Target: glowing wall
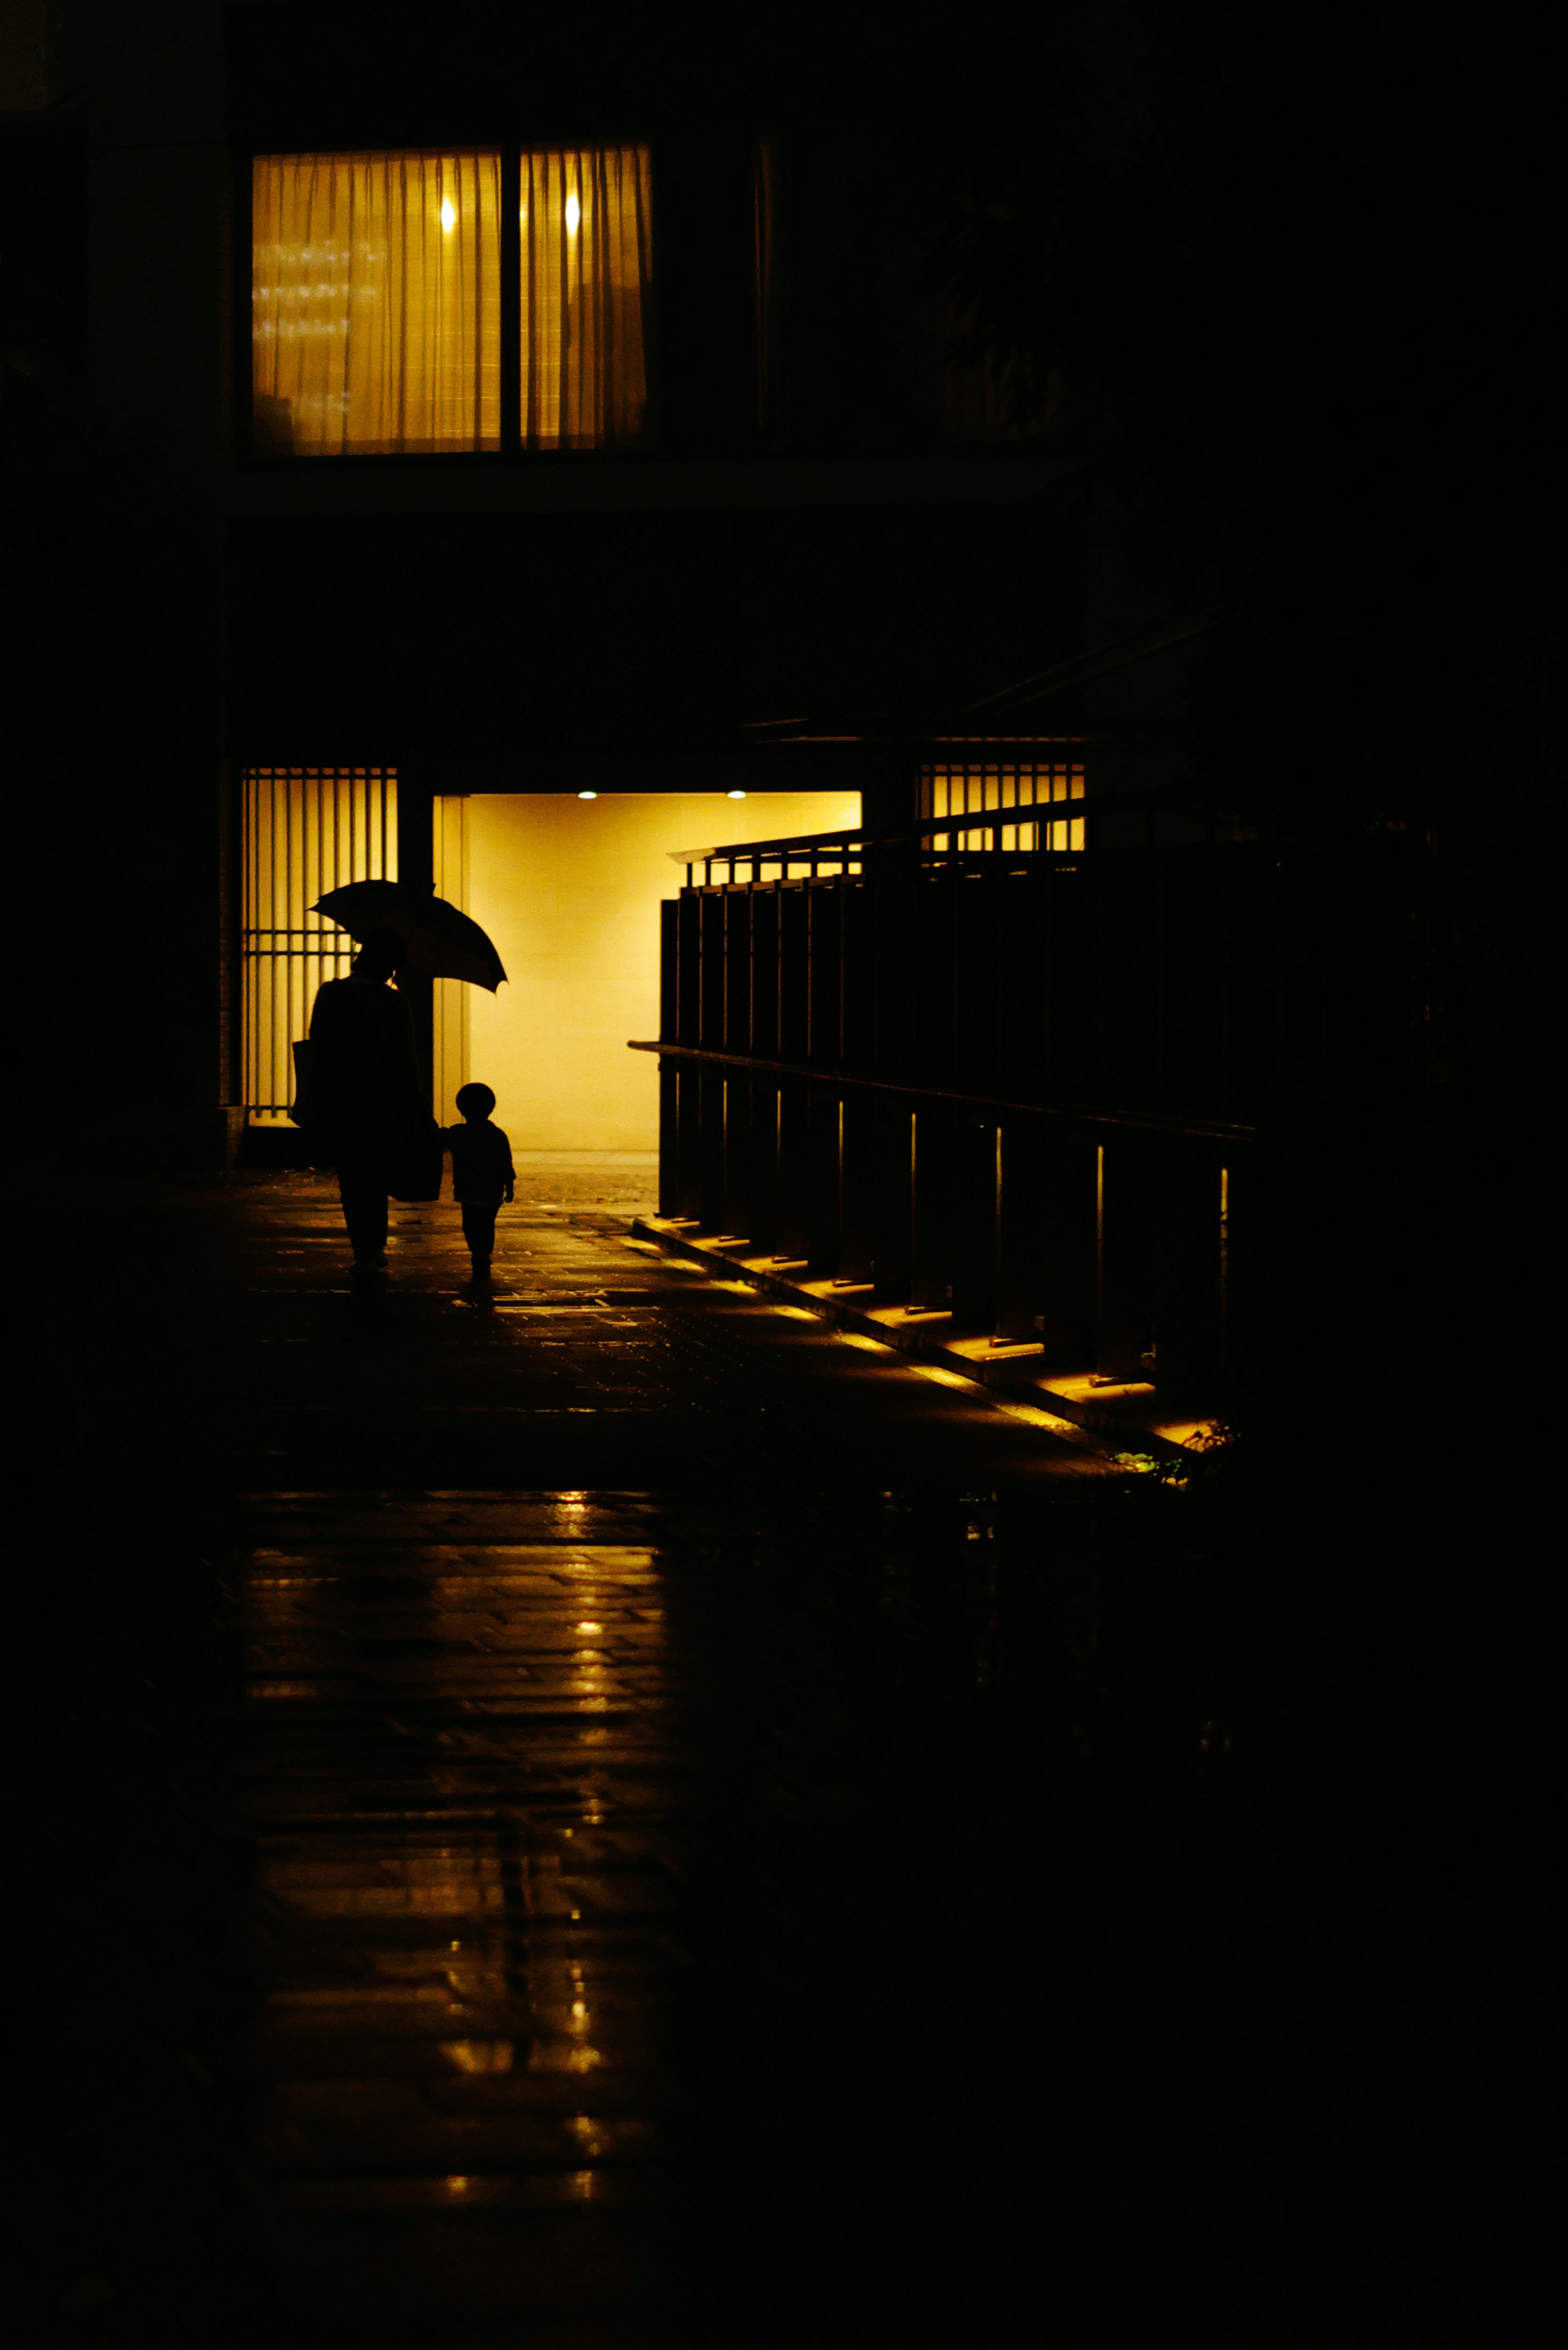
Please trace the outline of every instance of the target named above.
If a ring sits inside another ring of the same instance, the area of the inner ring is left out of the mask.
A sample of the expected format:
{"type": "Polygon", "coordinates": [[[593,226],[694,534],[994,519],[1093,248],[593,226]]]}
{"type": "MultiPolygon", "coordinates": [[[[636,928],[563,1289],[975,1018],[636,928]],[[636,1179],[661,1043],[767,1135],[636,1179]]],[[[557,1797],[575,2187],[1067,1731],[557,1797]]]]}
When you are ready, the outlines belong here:
{"type": "MultiPolygon", "coordinates": [[[[627,1051],[627,1040],[659,1035],[659,900],[676,894],[685,877],[666,853],[677,848],[805,833],[859,822],[858,794],[766,794],[734,803],[710,794],[604,795],[587,802],[572,795],[474,795],[462,804],[467,910],[493,939],[510,977],[496,997],[468,988],[462,1055],[469,1075],[494,1088],[498,1119],[517,1149],[652,1150],[658,1143],[657,1059],[627,1051]]],[[[448,1101],[439,1112],[449,1122],[455,1114],[448,1101]]],[[[444,818],[437,805],[438,844],[444,818]]]]}

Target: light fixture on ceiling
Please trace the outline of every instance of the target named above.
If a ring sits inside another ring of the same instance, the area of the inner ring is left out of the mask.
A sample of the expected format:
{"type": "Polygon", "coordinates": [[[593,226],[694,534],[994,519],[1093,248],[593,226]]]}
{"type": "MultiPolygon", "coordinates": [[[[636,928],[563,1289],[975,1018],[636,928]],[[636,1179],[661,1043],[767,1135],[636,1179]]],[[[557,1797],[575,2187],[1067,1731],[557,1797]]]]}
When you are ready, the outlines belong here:
{"type": "Polygon", "coordinates": [[[596,792],[591,790],[578,792],[578,798],[585,801],[596,799],[597,795],[596,792]]]}
{"type": "Polygon", "coordinates": [[[742,800],[746,798],[747,795],[745,791],[741,789],[728,791],[726,796],[732,800],[742,800]]]}
{"type": "Polygon", "coordinates": [[[449,197],[441,203],[440,216],[444,233],[450,233],[455,225],[457,217],[456,210],[449,197]]]}

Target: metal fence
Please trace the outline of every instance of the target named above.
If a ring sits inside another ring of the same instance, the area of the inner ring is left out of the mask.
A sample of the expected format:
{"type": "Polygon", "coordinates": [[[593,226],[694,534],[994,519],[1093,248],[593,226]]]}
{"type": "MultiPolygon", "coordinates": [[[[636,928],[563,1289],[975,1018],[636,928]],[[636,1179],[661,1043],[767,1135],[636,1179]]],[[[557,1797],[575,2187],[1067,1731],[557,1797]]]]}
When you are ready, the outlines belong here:
{"type": "Polygon", "coordinates": [[[243,775],[242,1047],[247,1122],[262,1127],[286,1124],[294,1091],[292,1043],[306,1035],[316,991],[324,980],[347,974],[355,949],[346,932],[309,909],[321,894],[356,879],[397,877],[397,778],[391,768],[252,767],[243,775]]]}
{"type": "MultiPolygon", "coordinates": [[[[858,1284],[1002,1346],[1037,1346],[1044,1366],[1122,1381],[1155,1378],[1162,1393],[1210,1405],[1246,1355],[1257,1108],[1282,1062],[1290,988],[1275,945],[1279,861],[1259,843],[1215,837],[1212,824],[1186,822],[1187,840],[1159,846],[1149,809],[1102,800],[1039,830],[1021,853],[1015,797],[958,803],[950,776],[945,806],[931,790],[919,824],[902,840],[850,832],[671,853],[688,868],[688,886],[664,908],[660,1036],[661,1084],[660,1211],[830,1281],[858,1284]],[[991,824],[953,827],[953,814],[990,815],[991,824]]],[[[1083,799],[1071,767],[1060,777],[1068,802],[1083,799]]]]}

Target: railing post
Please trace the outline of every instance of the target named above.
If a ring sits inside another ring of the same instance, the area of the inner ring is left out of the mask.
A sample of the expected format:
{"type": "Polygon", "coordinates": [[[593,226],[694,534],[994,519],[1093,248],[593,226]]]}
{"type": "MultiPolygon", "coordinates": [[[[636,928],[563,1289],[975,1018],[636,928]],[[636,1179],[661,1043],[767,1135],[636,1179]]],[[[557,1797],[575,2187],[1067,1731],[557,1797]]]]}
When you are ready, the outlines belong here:
{"type": "Polygon", "coordinates": [[[842,882],[831,879],[812,883],[805,894],[808,925],[807,951],[807,1058],[834,1066],[842,1059],[842,882]]]}
{"type": "Polygon", "coordinates": [[[952,1140],[950,1120],[942,1107],[933,1105],[918,1109],[914,1122],[909,1305],[917,1310],[947,1306],[951,1294],[952,1140]]]}
{"type": "Polygon", "coordinates": [[[781,1080],[778,1097],[778,1218],[776,1255],[796,1260],[810,1258],[812,1236],[810,1208],[811,1173],[811,1089],[804,1079],[787,1077],[781,1080]]]}
{"type": "Polygon", "coordinates": [[[1035,1338],[1045,1293],[1045,1260],[1046,1227],[1044,1202],[1045,1154],[1039,1119],[1012,1115],[995,1127],[995,1241],[996,1290],[993,1334],[1000,1341],[1026,1342],[1035,1338]]]}
{"type": "Polygon", "coordinates": [[[874,1062],[874,944],[872,932],[873,892],[869,882],[846,879],[840,889],[841,937],[840,941],[841,991],[840,1057],[847,1069],[868,1069],[874,1062]]]}
{"type": "Polygon", "coordinates": [[[1004,914],[1001,877],[990,874],[979,879],[968,875],[955,886],[952,898],[954,975],[953,998],[953,1066],[955,1081],[966,1091],[992,1091],[997,1081],[1000,1022],[999,987],[1004,914]]]}
{"type": "Polygon", "coordinates": [[[894,1078],[908,1078],[914,1072],[914,978],[917,886],[913,870],[892,871],[883,868],[876,877],[869,921],[871,932],[871,1027],[866,1059],[882,1074],[894,1078]]]}
{"type": "Polygon", "coordinates": [[[1050,902],[1049,876],[1029,873],[1009,876],[998,901],[996,954],[997,1087],[1002,1093],[1028,1097],[1041,1090],[1044,1076],[1048,1021],[1049,972],[1046,947],[1050,902]]]}
{"type": "Polygon", "coordinates": [[[701,913],[702,901],[700,893],[691,889],[683,891],[678,902],[677,994],[675,1040],[688,1047],[700,1044],[701,995],[701,913]]]}
{"type": "Polygon", "coordinates": [[[697,1074],[699,1139],[699,1188],[696,1211],[701,1231],[714,1235],[725,1232],[725,1083],[722,1066],[701,1066],[697,1074]]]}
{"type": "Polygon", "coordinates": [[[1082,1102],[1094,1097],[1098,1055],[1099,1000],[1098,890],[1095,872],[1075,862],[1071,869],[1052,868],[1045,876],[1044,936],[1040,961],[1043,1005],[1039,1082],[1044,1096],[1082,1102]]]}
{"type": "Polygon", "coordinates": [[[722,892],[707,891],[698,899],[700,972],[698,994],[699,1034],[694,1041],[706,1050],[723,1050],[725,1040],[725,896],[722,892]]]}
{"type": "Polygon", "coordinates": [[[918,928],[913,981],[913,1038],[915,1071],[920,1080],[939,1086],[952,1084],[955,1035],[953,894],[959,885],[950,868],[921,874],[915,891],[918,928]]]}
{"type": "Polygon", "coordinates": [[[755,893],[744,887],[728,889],[722,899],[723,934],[724,997],[722,1035],[723,1049],[743,1055],[753,1054],[752,1024],[753,910],[755,893]]]}
{"type": "Polygon", "coordinates": [[[790,1063],[806,1060],[809,1044],[809,944],[807,884],[781,885],[778,894],[778,1057],[790,1063]]]}
{"type": "Polygon", "coordinates": [[[826,1084],[807,1087],[808,1140],[806,1167],[805,1248],[809,1273],[813,1278],[832,1278],[839,1272],[839,1203],[842,1128],[839,1093],[826,1084]]]}
{"type": "Polygon", "coordinates": [[[997,1302],[996,1259],[996,1123],[971,1110],[959,1110],[950,1119],[952,1157],[949,1263],[954,1326],[966,1331],[990,1333],[993,1330],[997,1302]]]}
{"type": "Polygon", "coordinates": [[[751,893],[750,1025],[749,1054],[764,1060],[780,1058],[779,996],[780,909],[783,895],[775,884],[761,885],[751,893]]]}
{"type": "Polygon", "coordinates": [[[1096,1358],[1097,1376],[1108,1381],[1137,1381],[1148,1376],[1144,1357],[1154,1347],[1157,1281],[1158,1200],[1152,1144],[1142,1135],[1119,1132],[1110,1136],[1099,1150],[1098,1212],[1099,1289],[1096,1358]]]}
{"type": "Polygon", "coordinates": [[[775,1253],[780,1249],[779,1166],[780,1090],[774,1080],[758,1076],[750,1079],[749,1170],[750,1200],[746,1229],[753,1251],[760,1253],[775,1253]]]}
{"type": "Polygon", "coordinates": [[[914,1213],[913,1172],[916,1118],[907,1098],[878,1096],[869,1104],[871,1177],[870,1220],[873,1275],[877,1301],[888,1304],[908,1302],[910,1295],[914,1213]]]}
{"type": "Polygon", "coordinates": [[[677,1042],[679,1032],[679,970],[680,900],[677,898],[660,900],[660,964],[659,1038],[666,1043],[677,1042]]]}
{"type": "Polygon", "coordinates": [[[863,1283],[875,1279],[877,1241],[877,1165],[876,1099],[858,1087],[849,1087],[840,1096],[839,1226],[838,1276],[843,1281],[863,1283]]]}
{"type": "Polygon", "coordinates": [[[1163,899],[1158,862],[1153,855],[1140,854],[1108,860],[1100,867],[1100,987],[1097,1099],[1127,1107],[1151,1108],[1158,1103],[1160,1068],[1163,899]]]}
{"type": "Polygon", "coordinates": [[[1039,1126],[1032,1146],[1038,1155],[1035,1175],[1039,1260],[1035,1305],[1045,1367],[1083,1373],[1094,1366],[1096,1336],[1096,1191],[1098,1151],[1091,1135],[1051,1122],[1039,1126]]]}
{"type": "Polygon", "coordinates": [[[1174,1140],[1162,1151],[1158,1184],[1158,1270],[1155,1335],[1157,1381],[1163,1400],[1201,1399],[1212,1396],[1221,1367],[1223,1349],[1223,1284],[1222,1182],[1218,1146],[1193,1140],[1183,1147],[1174,1140]]]}
{"type": "Polygon", "coordinates": [[[1261,1171],[1251,1153],[1229,1154],[1222,1174],[1223,1216],[1221,1262],[1222,1370],[1221,1397],[1227,1412],[1244,1409],[1265,1367],[1262,1360],[1256,1284],[1257,1197],[1261,1171]]]}
{"type": "Polygon", "coordinates": [[[672,1058],[661,1055],[659,1062],[659,1212],[661,1217],[677,1217],[682,1213],[680,1174],[679,1121],[680,1064],[672,1058]]]}
{"type": "Polygon", "coordinates": [[[725,1233],[749,1239],[752,1231],[751,1133],[753,1082],[747,1076],[737,1072],[725,1076],[723,1107],[724,1131],[724,1156],[722,1221],[725,1233]]]}
{"type": "Polygon", "coordinates": [[[685,1218],[700,1218],[702,1194],[701,1076],[701,1065],[677,1064],[679,1073],[677,1123],[678,1206],[675,1212],[685,1218]]]}

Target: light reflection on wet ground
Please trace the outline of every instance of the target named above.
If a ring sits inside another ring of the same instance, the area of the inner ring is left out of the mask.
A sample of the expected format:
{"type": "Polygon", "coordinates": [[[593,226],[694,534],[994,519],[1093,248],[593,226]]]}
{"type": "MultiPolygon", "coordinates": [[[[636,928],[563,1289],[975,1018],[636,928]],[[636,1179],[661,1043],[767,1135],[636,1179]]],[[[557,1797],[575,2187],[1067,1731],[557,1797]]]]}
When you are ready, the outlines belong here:
{"type": "MultiPolygon", "coordinates": [[[[297,1176],[162,1203],[97,1188],[30,1211],[17,1255],[36,1502],[7,1589],[21,1636],[5,1713],[19,1752],[11,2208],[17,2338],[139,2345],[176,2329],[241,2350],[859,2350],[867,2343],[992,2345],[1523,2341],[1542,2299],[1548,2100],[1526,1947],[1543,1950],[1544,1873],[1491,1721],[1465,1674],[1423,1691],[1417,1653],[1434,1586],[1398,1493],[1321,1505],[1303,1533],[1199,1490],[1179,1503],[971,1399],[629,1246],[615,1202],[535,1199],[505,1222],[495,1308],[469,1304],[451,1208],[400,1214],[384,1295],[354,1298],[329,1187],[297,1176]]],[[[1465,1645],[1518,1638],[1466,1575],[1465,1645]]],[[[1314,1489],[1314,1452],[1280,1487],[1293,1522],[1314,1489]]]]}
{"type": "Polygon", "coordinates": [[[321,1179],[290,1177],[249,1190],[241,1223],[253,1367],[235,1421],[244,1485],[243,1785],[256,1846],[255,1966],[262,1981],[253,2237],[291,2309],[327,2326],[433,2344],[522,2319],[585,2343],[687,2339],[693,2255],[688,2204],[722,2205],[709,2125],[692,2113],[691,1966],[729,1932],[711,1899],[711,1866],[778,1766],[773,1735],[794,1715],[788,1773],[845,1787],[842,1606],[821,1586],[863,1553],[849,1521],[871,1509],[880,1682],[915,1678],[938,1704],[984,1688],[995,1670],[995,1607],[986,1602],[956,1647],[897,1593],[922,1490],[951,1518],[945,1546],[988,1535],[997,1491],[1105,1476],[1108,1460],[837,1342],[831,1331],[628,1243],[624,1202],[523,1200],[502,1222],[491,1305],[462,1295],[464,1261],[450,1209],[395,1211],[388,1282],[370,1297],[349,1294],[337,1204],[321,1179]],[[802,1552],[782,1627],[769,1525],[802,1552]],[[968,1489],[991,1497],[975,1524],[951,1498],[968,1489]],[[772,1686],[780,1655],[794,1652],[788,1694],[772,1686]],[[773,1717],[759,1749],[749,1704],[773,1717]]]}
{"type": "Polygon", "coordinates": [[[262,2144],[271,2232],[319,2274],[295,2286],[362,2324],[370,2307],[399,2326],[566,2303],[579,2323],[611,2309],[645,2324],[659,2303],[661,2264],[643,2218],[663,2197],[659,2121],[670,2092],[658,2024],[670,1963],[675,1773],[663,1588],[656,1552],[636,1540],[639,1504],[466,1503],[449,1540],[432,1539],[441,1510],[345,1509],[317,1496],[255,1508],[245,1588],[248,1688],[243,1767],[257,1837],[260,1931],[270,1979],[259,2055],[265,2084],[262,2144]]]}

